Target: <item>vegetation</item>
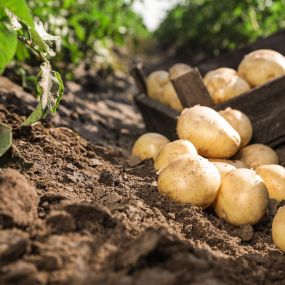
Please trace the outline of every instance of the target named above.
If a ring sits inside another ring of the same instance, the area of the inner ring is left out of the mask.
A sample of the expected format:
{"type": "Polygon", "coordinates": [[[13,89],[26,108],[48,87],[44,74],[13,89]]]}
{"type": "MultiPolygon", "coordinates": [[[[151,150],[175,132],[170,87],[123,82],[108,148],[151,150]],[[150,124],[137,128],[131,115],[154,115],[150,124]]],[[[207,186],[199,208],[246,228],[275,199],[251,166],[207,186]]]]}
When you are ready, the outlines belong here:
{"type": "Polygon", "coordinates": [[[185,0],[170,11],[164,21],[156,32],[156,36],[159,42],[165,47],[174,45],[179,49],[189,49],[202,51],[210,55],[216,55],[223,51],[234,49],[241,44],[252,42],[261,36],[267,36],[285,27],[285,1],[281,0],[271,1],[273,0],[231,0],[233,1],[223,0],[216,1],[212,0],[185,0]]]}

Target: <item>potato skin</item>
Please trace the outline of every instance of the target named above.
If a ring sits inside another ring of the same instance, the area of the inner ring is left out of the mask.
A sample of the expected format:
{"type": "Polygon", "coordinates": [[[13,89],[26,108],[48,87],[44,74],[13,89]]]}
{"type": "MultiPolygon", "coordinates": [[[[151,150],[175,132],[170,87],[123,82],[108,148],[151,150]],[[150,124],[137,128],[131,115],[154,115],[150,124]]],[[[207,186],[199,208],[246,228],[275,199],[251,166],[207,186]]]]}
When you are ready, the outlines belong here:
{"type": "Polygon", "coordinates": [[[262,85],[267,82],[271,80],[281,76],[285,74],[285,59],[283,55],[275,51],[267,49],[261,49],[252,52],[245,56],[238,68],[238,72],[239,76],[245,79],[253,87],[262,85]]]}
{"type": "Polygon", "coordinates": [[[273,220],[272,225],[272,238],[275,245],[284,253],[285,253],[285,206],[279,208],[273,220]]]}
{"type": "Polygon", "coordinates": [[[214,200],[217,194],[221,181],[220,174],[216,167],[209,162],[209,161],[198,155],[191,154],[187,154],[173,161],[164,168],[163,168],[159,174],[158,183],[158,191],[164,194],[173,200],[178,202],[187,203],[204,208],[210,205],[214,200]]]}
{"type": "Polygon", "coordinates": [[[277,153],[271,148],[265,145],[261,144],[252,144],[240,149],[240,151],[236,154],[235,158],[242,161],[243,162],[250,168],[256,169],[259,166],[269,164],[277,164],[279,163],[279,159],[277,153]]]}
{"type": "Polygon", "coordinates": [[[264,182],[268,190],[270,199],[274,199],[278,201],[279,202],[283,200],[285,200],[285,168],[279,165],[263,165],[256,168],[256,172],[260,175],[264,182]]]}
{"type": "Polygon", "coordinates": [[[197,151],[195,147],[190,141],[186,140],[181,140],[181,139],[166,144],[162,146],[155,159],[154,166],[154,167],[156,171],[160,170],[165,167],[172,161],[183,155],[188,154],[196,154],[197,156],[197,151]]]}
{"type": "Polygon", "coordinates": [[[207,107],[196,105],[196,106],[189,108],[183,110],[177,121],[177,133],[179,138],[183,139],[187,139],[194,144],[199,154],[208,158],[229,158],[237,152],[241,141],[239,135],[225,119],[212,109],[207,107]]]}
{"type": "Polygon", "coordinates": [[[248,169],[235,169],[225,175],[221,183],[221,186],[214,204],[215,211],[218,217],[225,220],[229,223],[236,226],[241,225],[249,224],[253,225],[260,221],[265,214],[269,203],[269,195],[266,187],[261,177],[256,174],[255,171],[248,169]]]}
{"type": "Polygon", "coordinates": [[[219,114],[230,123],[230,124],[239,134],[241,138],[241,143],[240,147],[246,146],[250,141],[252,137],[253,131],[252,125],[250,119],[243,113],[241,111],[230,108],[226,108],[225,110],[219,111],[219,114]]]}
{"type": "Polygon", "coordinates": [[[229,164],[235,167],[236,168],[248,168],[246,164],[243,162],[239,160],[235,160],[223,159],[212,158],[208,159],[208,160],[213,163],[214,162],[219,162],[229,164]]]}
{"type": "Polygon", "coordinates": [[[171,82],[170,81],[164,86],[163,91],[163,93],[164,103],[169,106],[173,109],[179,112],[181,112],[183,109],[182,105],[174,88],[171,82]]]}
{"type": "Polygon", "coordinates": [[[165,103],[164,94],[164,86],[169,83],[169,74],[167,71],[159,70],[154,72],[153,72],[148,76],[146,81],[147,91],[149,97],[162,103],[165,103]]]}
{"type": "Polygon", "coordinates": [[[146,133],[139,137],[134,144],[132,150],[132,155],[142,160],[149,159],[154,159],[160,149],[164,144],[169,143],[169,140],[164,136],[160,134],[156,133],[146,133]]]}
{"type": "Polygon", "coordinates": [[[172,79],[176,78],[192,70],[193,68],[190,66],[186,64],[182,63],[176,63],[178,64],[174,64],[171,68],[170,66],[169,73],[169,77],[172,79]]]}
{"type": "Polygon", "coordinates": [[[250,86],[243,78],[239,77],[235,70],[228,68],[220,68],[215,70],[214,70],[207,73],[204,78],[204,82],[208,90],[211,97],[216,104],[224,102],[232,98],[240,95],[250,90],[250,86]]]}
{"type": "Polygon", "coordinates": [[[235,169],[236,169],[236,167],[230,164],[221,162],[212,162],[212,163],[219,171],[221,178],[222,179],[224,178],[226,174],[235,169]]]}

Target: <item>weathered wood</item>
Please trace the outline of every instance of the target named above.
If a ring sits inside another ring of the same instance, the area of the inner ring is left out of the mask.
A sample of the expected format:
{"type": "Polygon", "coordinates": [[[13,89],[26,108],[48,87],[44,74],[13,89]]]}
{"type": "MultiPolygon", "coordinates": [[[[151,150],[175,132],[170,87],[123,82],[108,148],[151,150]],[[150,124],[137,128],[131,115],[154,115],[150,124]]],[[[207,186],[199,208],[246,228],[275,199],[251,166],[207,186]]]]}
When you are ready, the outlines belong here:
{"type": "Polygon", "coordinates": [[[136,84],[138,88],[141,93],[147,94],[146,81],[146,77],[143,70],[143,65],[142,63],[138,63],[132,68],[131,73],[131,74],[135,80],[136,84]]]}
{"type": "Polygon", "coordinates": [[[176,111],[162,104],[151,99],[144,94],[140,94],[135,97],[135,101],[137,106],[142,114],[147,130],[153,132],[157,132],[166,136],[171,140],[177,139],[176,130],[176,120],[179,113],[176,111]]]}
{"type": "Polygon", "coordinates": [[[197,69],[193,69],[188,72],[178,77],[171,80],[172,83],[180,100],[183,107],[190,107],[198,104],[211,107],[215,105],[211,98],[207,89],[203,82],[201,75],[197,69]]]}
{"type": "Polygon", "coordinates": [[[282,77],[271,81],[264,85],[253,89],[246,93],[221,104],[215,106],[214,109],[219,110],[225,109],[227,107],[237,109],[245,113],[250,119],[252,123],[254,132],[253,137],[253,141],[256,142],[274,145],[274,141],[281,143],[284,137],[285,140],[285,77],[282,77]]]}

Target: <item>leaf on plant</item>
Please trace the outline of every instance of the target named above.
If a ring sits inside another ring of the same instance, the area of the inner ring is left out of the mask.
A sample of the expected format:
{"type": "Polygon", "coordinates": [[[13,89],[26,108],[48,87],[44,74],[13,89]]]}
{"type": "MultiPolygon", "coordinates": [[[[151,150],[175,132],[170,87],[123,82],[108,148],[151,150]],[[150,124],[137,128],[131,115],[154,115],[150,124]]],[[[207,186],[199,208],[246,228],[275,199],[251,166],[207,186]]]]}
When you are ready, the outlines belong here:
{"type": "Polygon", "coordinates": [[[6,1],[1,0],[0,3],[0,7],[6,8],[8,9],[16,15],[20,20],[24,22],[31,27],[35,26],[34,25],[32,16],[31,11],[27,4],[25,0],[4,0],[6,1]]]}
{"type": "Polygon", "coordinates": [[[12,141],[12,129],[8,126],[0,122],[0,157],[11,147],[12,141]]]}
{"type": "MultiPolygon", "coordinates": [[[[54,36],[50,34],[48,34],[45,30],[42,22],[38,21],[36,22],[35,23],[35,30],[44,42],[45,41],[49,43],[47,44],[54,42],[56,46],[56,47],[57,52],[60,48],[60,37],[58,36],[54,36]]],[[[51,52],[50,56],[54,56],[55,54],[51,49],[50,54],[51,52]]]]}
{"type": "Polygon", "coordinates": [[[30,115],[21,125],[22,126],[28,126],[33,124],[39,121],[40,120],[44,117],[44,111],[42,110],[41,103],[39,103],[34,111],[30,115]]]}
{"type": "Polygon", "coordinates": [[[41,65],[41,70],[38,76],[38,80],[37,89],[39,93],[40,101],[37,107],[34,111],[21,125],[24,126],[30,125],[34,123],[47,116],[50,112],[54,113],[56,110],[62,97],[64,90],[64,86],[59,73],[52,70],[49,62],[47,61],[41,65]]]}
{"type": "Polygon", "coordinates": [[[16,51],[17,43],[17,37],[15,32],[13,31],[8,30],[1,22],[0,25],[0,74],[2,73],[5,67],[12,59],[13,58],[16,51]]]}

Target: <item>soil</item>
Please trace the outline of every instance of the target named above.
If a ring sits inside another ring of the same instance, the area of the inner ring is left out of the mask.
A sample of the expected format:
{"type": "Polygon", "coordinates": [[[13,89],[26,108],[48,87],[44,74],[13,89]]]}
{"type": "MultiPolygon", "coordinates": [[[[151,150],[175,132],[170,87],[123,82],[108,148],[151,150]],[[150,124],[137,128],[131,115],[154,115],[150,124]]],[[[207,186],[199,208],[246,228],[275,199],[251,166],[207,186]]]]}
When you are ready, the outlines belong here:
{"type": "Polygon", "coordinates": [[[211,209],[202,210],[193,206],[174,203],[158,193],[156,186],[156,175],[151,161],[139,162],[131,158],[129,151],[136,137],[144,131],[143,121],[133,103],[131,96],[135,91],[132,81],[127,76],[108,76],[102,85],[102,78],[82,78],[77,82],[66,82],[67,90],[58,113],[54,117],[30,127],[19,128],[20,124],[36,103],[32,96],[4,78],[0,78],[0,119],[14,128],[14,140],[12,148],[0,159],[0,252],[0,285],[79,285],[83,284],[158,285],[194,284],[199,285],[232,284],[285,284],[285,257],[274,245],[271,238],[271,223],[278,206],[272,202],[265,218],[255,226],[233,227],[218,219],[211,209]]]}

